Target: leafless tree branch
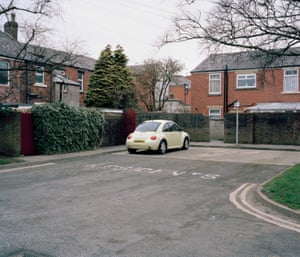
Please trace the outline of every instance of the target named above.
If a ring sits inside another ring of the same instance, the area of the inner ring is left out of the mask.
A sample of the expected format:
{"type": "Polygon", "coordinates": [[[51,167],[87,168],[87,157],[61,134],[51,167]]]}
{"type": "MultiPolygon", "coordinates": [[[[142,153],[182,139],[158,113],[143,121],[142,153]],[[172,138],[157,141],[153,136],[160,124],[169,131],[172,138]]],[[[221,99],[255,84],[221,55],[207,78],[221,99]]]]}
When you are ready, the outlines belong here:
{"type": "MultiPolygon", "coordinates": [[[[165,35],[163,39],[163,44],[191,40],[198,40],[200,44],[206,47],[220,48],[225,47],[253,50],[257,50],[269,54],[277,56],[298,56],[300,52],[291,50],[294,46],[299,46],[300,40],[300,0],[250,0],[246,1],[240,0],[216,0],[214,7],[208,14],[206,18],[202,17],[201,13],[198,8],[197,11],[191,12],[191,8],[183,8],[181,14],[174,18],[173,25],[173,30],[165,35]]],[[[199,3],[199,0],[182,0],[183,4],[191,6],[199,3]]]]}

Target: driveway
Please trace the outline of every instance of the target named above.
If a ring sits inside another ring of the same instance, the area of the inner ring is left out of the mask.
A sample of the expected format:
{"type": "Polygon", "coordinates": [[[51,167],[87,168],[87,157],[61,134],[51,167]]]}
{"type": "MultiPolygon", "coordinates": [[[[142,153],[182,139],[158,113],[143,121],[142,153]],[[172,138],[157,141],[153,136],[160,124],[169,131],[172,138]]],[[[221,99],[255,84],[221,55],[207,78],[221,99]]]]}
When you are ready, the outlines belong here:
{"type": "Polygon", "coordinates": [[[187,151],[174,151],[162,156],[154,154],[142,154],[130,155],[126,152],[80,157],[71,159],[53,160],[38,165],[0,172],[0,256],[36,256],[55,256],[147,257],[158,256],[175,257],[197,256],[214,257],[218,256],[227,257],[238,256],[297,257],[300,251],[299,234],[267,223],[238,210],[229,202],[229,194],[245,182],[260,183],[277,174],[299,160],[300,153],[275,151],[199,148],[192,148],[187,151]]]}

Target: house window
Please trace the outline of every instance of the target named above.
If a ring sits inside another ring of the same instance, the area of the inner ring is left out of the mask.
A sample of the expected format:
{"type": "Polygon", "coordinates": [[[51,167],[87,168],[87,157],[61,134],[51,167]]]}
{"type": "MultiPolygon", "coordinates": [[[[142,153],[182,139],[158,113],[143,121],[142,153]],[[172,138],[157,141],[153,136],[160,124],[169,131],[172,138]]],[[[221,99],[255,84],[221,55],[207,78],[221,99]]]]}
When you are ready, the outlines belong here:
{"type": "Polygon", "coordinates": [[[237,75],[237,88],[240,89],[256,88],[256,74],[241,74],[237,75]]]}
{"type": "Polygon", "coordinates": [[[80,71],[78,71],[78,82],[80,85],[80,92],[83,92],[83,84],[84,72],[80,71]]]}
{"type": "Polygon", "coordinates": [[[220,119],[221,117],[221,109],[209,109],[209,115],[210,119],[220,119]]]}
{"type": "Polygon", "coordinates": [[[39,67],[36,67],[35,75],[35,79],[36,83],[43,84],[44,84],[44,67],[37,66],[39,67]]]}
{"type": "Polygon", "coordinates": [[[9,84],[9,63],[6,61],[0,61],[0,85],[3,86],[8,86],[9,84]]]}
{"type": "Polygon", "coordinates": [[[286,69],[288,70],[284,70],[284,92],[297,92],[299,91],[298,78],[298,69],[286,69]]]}
{"type": "Polygon", "coordinates": [[[63,92],[66,93],[68,92],[68,85],[67,84],[63,84],[63,92]]]}
{"type": "Polygon", "coordinates": [[[220,95],[221,93],[221,74],[210,74],[209,77],[209,94],[212,95],[220,95]]]}

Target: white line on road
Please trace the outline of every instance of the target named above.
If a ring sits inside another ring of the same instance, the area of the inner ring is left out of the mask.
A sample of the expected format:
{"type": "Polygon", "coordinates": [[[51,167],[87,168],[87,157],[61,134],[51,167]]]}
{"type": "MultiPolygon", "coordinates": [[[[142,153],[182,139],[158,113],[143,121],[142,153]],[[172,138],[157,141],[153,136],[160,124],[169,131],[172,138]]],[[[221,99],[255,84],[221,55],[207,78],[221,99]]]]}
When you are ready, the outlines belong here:
{"type": "Polygon", "coordinates": [[[26,169],[37,168],[49,166],[55,165],[55,163],[49,162],[51,163],[46,163],[42,164],[32,165],[28,166],[20,167],[13,168],[0,170],[0,173],[4,173],[9,172],[17,171],[26,169]]]}
{"type": "Polygon", "coordinates": [[[251,189],[257,185],[254,184],[247,183],[240,186],[240,187],[230,194],[229,198],[232,203],[239,209],[242,211],[254,216],[257,218],[273,224],[281,227],[284,228],[295,231],[299,233],[300,233],[300,225],[295,223],[290,222],[270,214],[263,212],[258,209],[257,209],[250,205],[247,201],[246,196],[251,189]]]}

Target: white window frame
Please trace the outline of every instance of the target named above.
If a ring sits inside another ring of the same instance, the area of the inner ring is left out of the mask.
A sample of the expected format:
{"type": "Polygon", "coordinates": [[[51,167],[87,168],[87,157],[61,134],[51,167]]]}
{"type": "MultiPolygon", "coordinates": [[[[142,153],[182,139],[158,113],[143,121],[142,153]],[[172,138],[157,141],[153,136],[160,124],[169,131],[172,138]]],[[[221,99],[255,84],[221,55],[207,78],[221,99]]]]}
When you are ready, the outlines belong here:
{"type": "MultiPolygon", "coordinates": [[[[10,74],[9,70],[10,66],[8,61],[4,60],[0,60],[0,62],[6,63],[7,65],[7,72],[6,70],[7,74],[7,83],[3,84],[0,84],[0,86],[3,86],[8,87],[10,83],[9,82],[9,78],[10,74]]],[[[0,72],[5,72],[5,70],[4,70],[0,72]]]]}
{"type": "Polygon", "coordinates": [[[63,93],[67,93],[68,91],[68,85],[64,83],[63,86],[63,93]]]}
{"type": "Polygon", "coordinates": [[[209,108],[209,118],[212,119],[220,119],[222,114],[221,111],[221,109],[219,108],[209,108]]]}
{"type": "Polygon", "coordinates": [[[221,73],[212,73],[210,74],[209,75],[209,95],[221,95],[221,73]],[[217,76],[220,78],[212,78],[215,77],[217,76]],[[218,90],[215,89],[218,87],[218,90]]]}
{"type": "Polygon", "coordinates": [[[251,89],[256,88],[256,74],[254,73],[247,73],[245,74],[237,74],[236,84],[236,88],[239,89],[251,89]],[[251,86],[247,85],[249,84],[241,85],[238,83],[242,81],[251,80],[249,79],[253,80],[253,75],[254,77],[254,85],[249,85],[251,86]]]}
{"type": "Polygon", "coordinates": [[[289,69],[284,69],[283,87],[283,91],[286,93],[300,92],[299,91],[299,69],[297,68],[287,68],[289,69]],[[288,74],[286,73],[290,71],[294,71],[297,73],[293,74],[288,74]],[[296,83],[291,86],[292,85],[286,85],[289,83],[296,83]],[[291,88],[293,89],[290,89],[291,88]]]}
{"type": "Polygon", "coordinates": [[[36,66],[35,73],[35,85],[38,86],[44,86],[45,88],[44,72],[44,67],[42,66],[36,66]],[[43,78],[41,80],[43,81],[38,81],[37,78],[39,77],[43,78]]]}
{"type": "Polygon", "coordinates": [[[82,71],[78,71],[78,82],[80,85],[80,90],[78,91],[83,92],[84,78],[84,72],[82,71]],[[81,79],[79,76],[81,73],[81,79]]]}

